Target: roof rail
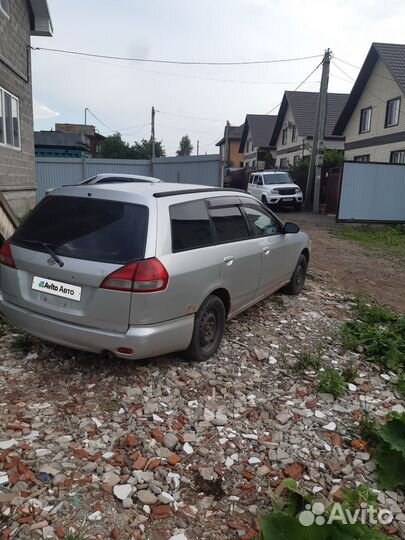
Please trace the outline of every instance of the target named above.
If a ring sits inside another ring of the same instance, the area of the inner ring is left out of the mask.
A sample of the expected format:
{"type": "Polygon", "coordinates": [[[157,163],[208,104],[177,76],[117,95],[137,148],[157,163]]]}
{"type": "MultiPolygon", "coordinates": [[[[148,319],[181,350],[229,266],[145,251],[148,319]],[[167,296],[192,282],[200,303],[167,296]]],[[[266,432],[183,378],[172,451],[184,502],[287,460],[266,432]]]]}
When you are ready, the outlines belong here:
{"type": "Polygon", "coordinates": [[[240,189],[234,188],[201,188],[197,189],[189,189],[173,191],[160,192],[152,193],[155,198],[169,197],[170,196],[188,194],[198,193],[215,192],[219,191],[222,192],[226,191],[229,192],[239,192],[246,193],[245,191],[240,189]]]}

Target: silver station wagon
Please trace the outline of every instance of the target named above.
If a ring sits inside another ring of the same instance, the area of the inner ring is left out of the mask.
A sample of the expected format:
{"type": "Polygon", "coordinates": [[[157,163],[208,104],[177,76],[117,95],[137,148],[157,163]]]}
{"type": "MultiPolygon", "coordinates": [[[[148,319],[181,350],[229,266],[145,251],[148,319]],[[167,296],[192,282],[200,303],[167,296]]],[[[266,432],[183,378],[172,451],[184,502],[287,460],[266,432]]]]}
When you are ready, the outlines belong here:
{"type": "Polygon", "coordinates": [[[295,224],[282,222],[260,202],[244,192],[191,185],[149,182],[135,183],[111,183],[57,188],[40,202],[28,218],[2,247],[0,253],[0,310],[12,325],[40,338],[69,347],[100,353],[109,351],[122,358],[138,359],[180,351],[190,359],[202,361],[211,357],[220,345],[226,321],[282,287],[289,293],[297,294],[303,289],[310,252],[310,239],[295,224]]]}

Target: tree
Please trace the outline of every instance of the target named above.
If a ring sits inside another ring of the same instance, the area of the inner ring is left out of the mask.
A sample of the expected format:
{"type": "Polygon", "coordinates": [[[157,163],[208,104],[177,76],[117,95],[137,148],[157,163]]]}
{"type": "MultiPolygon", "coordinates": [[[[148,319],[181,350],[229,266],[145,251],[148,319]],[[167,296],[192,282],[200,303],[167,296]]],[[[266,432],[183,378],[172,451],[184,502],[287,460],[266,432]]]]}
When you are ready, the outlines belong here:
{"type": "MultiPolygon", "coordinates": [[[[118,132],[110,136],[106,137],[102,143],[101,150],[101,154],[102,158],[121,159],[151,159],[151,142],[143,138],[140,142],[135,141],[132,146],[122,140],[121,134],[118,132]]],[[[155,141],[155,149],[156,157],[161,157],[165,156],[165,150],[162,141],[155,141]]]]}
{"type": "MultiPolygon", "coordinates": [[[[152,154],[152,145],[150,140],[143,139],[139,142],[135,141],[132,147],[133,152],[134,156],[134,159],[150,159],[152,154]]],[[[155,141],[155,157],[165,157],[165,149],[162,141],[155,141]]]]}
{"type": "Polygon", "coordinates": [[[190,156],[192,152],[193,148],[191,141],[188,135],[186,133],[181,139],[179,144],[179,148],[176,152],[178,156],[190,156]]]}
{"type": "Polygon", "coordinates": [[[106,137],[103,141],[101,147],[101,154],[102,158],[121,159],[127,159],[131,157],[131,149],[127,143],[123,141],[119,132],[118,132],[106,137]]]}

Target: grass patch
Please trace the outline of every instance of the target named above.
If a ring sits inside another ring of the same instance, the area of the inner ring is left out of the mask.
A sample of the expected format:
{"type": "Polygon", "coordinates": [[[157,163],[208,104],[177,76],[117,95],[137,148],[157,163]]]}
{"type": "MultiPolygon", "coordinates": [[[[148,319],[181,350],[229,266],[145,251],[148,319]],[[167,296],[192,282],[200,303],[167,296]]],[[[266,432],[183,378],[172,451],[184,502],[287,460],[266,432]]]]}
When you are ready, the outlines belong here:
{"type": "Polygon", "coordinates": [[[15,338],[12,343],[12,345],[13,349],[27,353],[32,349],[33,343],[31,337],[25,334],[20,334],[15,337],[15,338]]]}
{"type": "Polygon", "coordinates": [[[357,368],[353,366],[351,366],[346,368],[342,371],[342,375],[344,379],[347,383],[353,383],[356,378],[357,378],[358,372],[357,368]]]}
{"type": "Polygon", "coordinates": [[[259,540],[351,540],[390,540],[388,536],[376,528],[356,521],[350,523],[350,515],[353,515],[353,509],[359,512],[364,506],[376,508],[376,496],[365,486],[360,486],[354,490],[345,489],[343,493],[343,503],[340,508],[343,515],[334,511],[334,503],[327,507],[320,503],[315,501],[312,496],[299,488],[297,482],[291,479],[286,479],[282,482],[285,489],[285,495],[279,496],[269,487],[269,497],[271,498],[273,511],[260,518],[260,527],[259,540]],[[323,519],[315,519],[319,514],[323,519]],[[308,508],[315,512],[309,512],[308,508]]]}
{"type": "Polygon", "coordinates": [[[298,360],[298,365],[299,369],[303,371],[308,370],[317,370],[321,367],[321,362],[320,353],[315,354],[317,355],[312,355],[306,352],[304,352],[299,355],[298,360]]]}
{"type": "Polygon", "coordinates": [[[341,334],[343,343],[348,349],[363,353],[366,359],[379,364],[383,367],[401,373],[405,372],[405,317],[397,314],[384,307],[377,304],[360,301],[355,308],[355,320],[347,323],[342,327],[341,334]]]}
{"type": "Polygon", "coordinates": [[[376,251],[384,252],[399,257],[404,257],[405,253],[405,232],[403,228],[398,226],[394,227],[375,225],[363,225],[365,226],[347,227],[334,231],[335,234],[341,238],[349,240],[376,251]]]}
{"type": "Polygon", "coordinates": [[[342,375],[335,369],[330,367],[326,367],[323,371],[318,374],[317,377],[318,382],[317,389],[319,392],[331,394],[336,398],[344,395],[346,391],[346,386],[345,381],[342,375]]]}

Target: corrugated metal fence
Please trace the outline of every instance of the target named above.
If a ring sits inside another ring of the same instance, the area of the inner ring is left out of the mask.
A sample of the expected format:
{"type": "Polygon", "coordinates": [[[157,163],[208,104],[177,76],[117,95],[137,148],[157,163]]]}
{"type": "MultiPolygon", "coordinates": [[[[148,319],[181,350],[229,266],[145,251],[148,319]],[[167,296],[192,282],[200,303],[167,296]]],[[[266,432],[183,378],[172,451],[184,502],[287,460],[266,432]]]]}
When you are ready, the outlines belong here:
{"type": "Polygon", "coordinates": [[[156,158],[152,160],[99,159],[87,158],[66,158],[36,157],[36,166],[37,196],[38,201],[44,197],[46,190],[64,185],[76,184],[88,177],[103,173],[122,173],[154,176],[168,182],[189,183],[203,185],[222,186],[221,161],[219,154],[211,155],[179,157],[156,158]]]}
{"type": "Polygon", "coordinates": [[[337,221],[396,223],[405,223],[405,165],[382,163],[344,162],[341,185],[337,221]]]}

